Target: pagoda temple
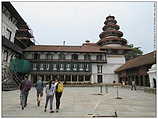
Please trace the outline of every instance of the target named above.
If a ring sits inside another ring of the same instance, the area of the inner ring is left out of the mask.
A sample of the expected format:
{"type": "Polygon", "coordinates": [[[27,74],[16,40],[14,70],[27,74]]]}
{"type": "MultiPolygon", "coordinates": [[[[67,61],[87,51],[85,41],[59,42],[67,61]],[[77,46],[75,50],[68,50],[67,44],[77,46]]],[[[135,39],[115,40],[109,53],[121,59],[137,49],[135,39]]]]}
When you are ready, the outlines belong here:
{"type": "Polygon", "coordinates": [[[101,50],[105,50],[107,53],[108,54],[122,55],[126,53],[128,52],[126,51],[132,50],[128,47],[127,46],[127,40],[123,38],[122,39],[123,33],[120,31],[119,30],[120,28],[118,24],[117,26],[117,21],[116,21],[114,16],[108,16],[107,18],[106,16],[106,21],[103,23],[105,24],[103,28],[102,27],[103,31],[99,36],[101,40],[100,39],[97,43],[97,45],[101,46],[101,50]]]}

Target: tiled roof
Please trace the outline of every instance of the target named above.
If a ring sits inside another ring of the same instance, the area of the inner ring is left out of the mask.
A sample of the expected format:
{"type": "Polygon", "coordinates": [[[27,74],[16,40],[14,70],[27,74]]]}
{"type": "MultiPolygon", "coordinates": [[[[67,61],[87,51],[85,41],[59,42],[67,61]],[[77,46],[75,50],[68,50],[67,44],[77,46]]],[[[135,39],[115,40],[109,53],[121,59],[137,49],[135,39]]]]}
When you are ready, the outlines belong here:
{"type": "Polygon", "coordinates": [[[133,50],[131,48],[124,46],[102,46],[101,49],[118,49],[129,50],[133,50]]]}
{"type": "Polygon", "coordinates": [[[83,47],[84,46],[88,45],[86,46],[90,45],[88,46],[94,46],[98,47],[99,46],[95,43],[83,43],[83,47]]]}
{"type": "Polygon", "coordinates": [[[53,45],[34,45],[36,46],[32,46],[25,49],[24,51],[60,51],[58,52],[62,51],[65,52],[63,51],[68,52],[104,52],[106,51],[101,51],[99,46],[88,45],[78,46],[67,46],[53,45]]]}
{"type": "Polygon", "coordinates": [[[116,68],[115,72],[119,72],[125,70],[137,67],[145,65],[154,64],[156,63],[156,58],[155,57],[156,51],[153,51],[153,52],[140,56],[137,57],[128,61],[123,65],[117,69],[116,68]]]}
{"type": "Polygon", "coordinates": [[[97,42],[97,44],[101,42],[105,42],[109,40],[114,40],[123,41],[121,40],[126,41],[126,39],[114,36],[108,36],[110,37],[103,38],[97,42]]]}

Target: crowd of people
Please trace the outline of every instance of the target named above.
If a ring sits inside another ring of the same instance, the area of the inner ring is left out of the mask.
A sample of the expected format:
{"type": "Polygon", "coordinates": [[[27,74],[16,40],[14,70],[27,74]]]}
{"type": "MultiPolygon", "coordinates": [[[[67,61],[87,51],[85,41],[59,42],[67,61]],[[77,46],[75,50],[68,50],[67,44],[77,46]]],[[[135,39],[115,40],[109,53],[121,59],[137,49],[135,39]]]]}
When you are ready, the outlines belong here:
{"type": "MultiPolygon", "coordinates": [[[[46,101],[45,100],[44,112],[48,111],[47,110],[48,102],[50,105],[50,113],[53,113],[54,112],[53,107],[53,103],[55,97],[56,103],[56,112],[60,111],[59,110],[60,104],[60,99],[62,95],[64,87],[62,82],[61,81],[56,79],[54,82],[54,80],[50,80],[48,84],[45,86],[44,84],[42,80],[42,77],[39,77],[35,85],[36,90],[37,94],[37,106],[40,106],[40,103],[43,96],[44,88],[45,87],[46,101]]],[[[27,74],[24,78],[25,79],[21,82],[20,89],[20,103],[23,111],[24,109],[27,105],[27,100],[29,92],[31,89],[33,85],[31,79],[30,81],[27,74]]],[[[131,86],[131,90],[135,89],[136,91],[136,85],[134,80],[132,80],[131,86]]],[[[125,84],[124,80],[122,83],[123,87],[125,84]]],[[[113,81],[113,84],[117,83],[115,82],[117,81],[113,81]]]]}
{"type": "MultiPolygon", "coordinates": [[[[132,89],[136,90],[136,85],[135,80],[132,80],[131,85],[131,90],[134,90],[132,89]]],[[[122,87],[126,87],[124,86],[129,84],[123,80],[121,82],[122,87]]],[[[115,88],[116,81],[114,79],[113,84],[115,88]]]]}
{"type": "MultiPolygon", "coordinates": [[[[44,88],[45,86],[46,99],[44,110],[45,113],[47,110],[48,102],[50,105],[50,113],[53,113],[54,112],[53,107],[53,103],[55,97],[56,103],[56,110],[54,111],[58,112],[59,111],[60,103],[60,99],[62,95],[64,87],[62,82],[61,81],[56,79],[55,81],[51,80],[49,82],[46,86],[44,84],[42,80],[42,77],[39,77],[35,85],[36,90],[37,94],[37,106],[40,106],[40,103],[43,96],[44,88]]],[[[31,80],[29,80],[27,75],[23,78],[25,79],[21,82],[20,89],[20,103],[23,111],[25,107],[26,109],[27,104],[27,100],[29,93],[29,92],[31,89],[33,85],[31,80]]]]}

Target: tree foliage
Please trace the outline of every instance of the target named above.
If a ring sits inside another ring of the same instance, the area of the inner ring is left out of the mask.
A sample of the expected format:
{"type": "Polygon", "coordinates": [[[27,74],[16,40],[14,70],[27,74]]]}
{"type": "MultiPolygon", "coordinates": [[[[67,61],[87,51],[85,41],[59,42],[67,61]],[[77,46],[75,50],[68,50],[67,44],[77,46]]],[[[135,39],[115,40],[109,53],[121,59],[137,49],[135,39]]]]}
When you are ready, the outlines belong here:
{"type": "Polygon", "coordinates": [[[133,49],[127,54],[126,55],[126,61],[134,58],[143,54],[143,51],[139,49],[141,48],[139,47],[134,47],[134,45],[133,44],[129,44],[128,47],[133,49]]]}

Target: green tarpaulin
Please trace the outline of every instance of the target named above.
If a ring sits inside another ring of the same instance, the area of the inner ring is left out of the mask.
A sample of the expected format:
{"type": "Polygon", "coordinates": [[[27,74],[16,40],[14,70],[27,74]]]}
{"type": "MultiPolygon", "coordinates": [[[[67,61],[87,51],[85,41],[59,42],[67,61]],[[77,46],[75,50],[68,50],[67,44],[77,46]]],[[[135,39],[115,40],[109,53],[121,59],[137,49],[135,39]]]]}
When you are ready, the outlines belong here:
{"type": "Polygon", "coordinates": [[[25,73],[29,73],[31,71],[32,67],[31,63],[29,61],[21,59],[12,59],[10,63],[10,70],[13,72],[25,73]]]}

